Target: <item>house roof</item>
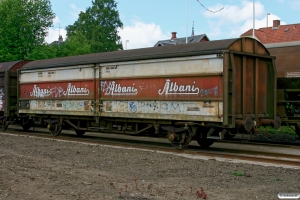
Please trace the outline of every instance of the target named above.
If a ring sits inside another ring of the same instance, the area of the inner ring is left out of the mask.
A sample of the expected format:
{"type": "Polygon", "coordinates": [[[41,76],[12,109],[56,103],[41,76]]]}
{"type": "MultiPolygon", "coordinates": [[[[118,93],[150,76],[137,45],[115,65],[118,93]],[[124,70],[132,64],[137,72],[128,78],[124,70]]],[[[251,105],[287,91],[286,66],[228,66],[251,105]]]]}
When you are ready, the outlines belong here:
{"type": "MultiPolygon", "coordinates": [[[[180,44],[186,44],[186,37],[182,38],[177,38],[165,40],[161,40],[157,42],[154,46],[154,47],[161,46],[177,45],[180,44]]],[[[205,39],[205,41],[209,41],[208,36],[207,38],[206,34],[200,34],[202,35],[189,36],[188,39],[188,43],[195,43],[199,42],[203,39],[205,39]]]]}
{"type": "Polygon", "coordinates": [[[300,46],[300,41],[293,41],[289,42],[285,42],[275,43],[264,44],[265,47],[268,48],[268,49],[281,47],[282,48],[292,46],[300,46]]]}
{"type": "MultiPolygon", "coordinates": [[[[260,42],[264,44],[275,43],[283,42],[300,41],[300,23],[295,24],[281,25],[280,26],[280,21],[278,25],[279,26],[267,27],[256,29],[255,30],[255,36],[260,42]]],[[[252,30],[254,29],[251,29],[241,35],[241,37],[253,36],[252,35],[252,30]]]]}
{"type": "Polygon", "coordinates": [[[54,45],[58,45],[66,43],[65,42],[62,37],[63,36],[59,35],[58,41],[54,41],[48,45],[51,45],[49,46],[54,45]]]}

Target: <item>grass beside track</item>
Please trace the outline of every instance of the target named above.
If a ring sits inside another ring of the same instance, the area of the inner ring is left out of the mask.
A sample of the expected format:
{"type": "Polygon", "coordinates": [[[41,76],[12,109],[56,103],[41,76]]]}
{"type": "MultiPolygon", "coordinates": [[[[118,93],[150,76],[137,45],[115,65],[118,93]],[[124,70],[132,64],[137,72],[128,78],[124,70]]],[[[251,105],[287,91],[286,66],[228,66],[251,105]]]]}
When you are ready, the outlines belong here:
{"type": "Polygon", "coordinates": [[[274,128],[270,126],[266,126],[268,127],[261,127],[259,128],[259,132],[266,132],[274,134],[287,134],[296,135],[295,131],[295,127],[293,126],[282,126],[277,130],[274,128]]]}

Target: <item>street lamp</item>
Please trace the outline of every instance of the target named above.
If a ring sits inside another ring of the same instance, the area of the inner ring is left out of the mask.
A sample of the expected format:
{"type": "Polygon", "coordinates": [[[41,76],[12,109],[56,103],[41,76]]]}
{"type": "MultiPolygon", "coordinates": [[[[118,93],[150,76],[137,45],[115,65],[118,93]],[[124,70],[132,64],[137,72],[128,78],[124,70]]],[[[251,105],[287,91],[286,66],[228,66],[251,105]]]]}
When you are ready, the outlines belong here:
{"type": "Polygon", "coordinates": [[[268,26],[268,15],[272,15],[269,13],[267,13],[267,28],[268,26]]]}
{"type": "Polygon", "coordinates": [[[125,50],[127,50],[127,42],[129,42],[129,40],[126,40],[125,43],[125,50]]]}

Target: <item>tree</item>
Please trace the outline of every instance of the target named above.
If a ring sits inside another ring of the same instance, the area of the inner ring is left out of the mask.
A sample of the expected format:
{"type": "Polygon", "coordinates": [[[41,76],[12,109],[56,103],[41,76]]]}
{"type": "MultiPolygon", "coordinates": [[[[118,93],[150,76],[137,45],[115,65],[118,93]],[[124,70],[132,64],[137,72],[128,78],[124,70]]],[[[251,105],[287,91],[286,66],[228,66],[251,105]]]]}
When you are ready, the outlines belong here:
{"type": "Polygon", "coordinates": [[[72,25],[66,27],[68,40],[69,39],[75,36],[79,33],[83,35],[89,43],[92,53],[112,51],[119,50],[123,49],[120,36],[118,34],[118,28],[122,28],[123,26],[122,22],[120,21],[119,14],[117,10],[117,3],[113,0],[96,0],[92,2],[92,7],[87,8],[86,12],[81,12],[77,21],[72,25]]]}
{"type": "Polygon", "coordinates": [[[59,48],[57,44],[53,45],[43,44],[38,46],[34,49],[27,55],[25,59],[28,60],[36,60],[52,58],[59,57],[57,56],[59,53],[59,48]]]}
{"type": "Polygon", "coordinates": [[[4,61],[21,60],[25,59],[35,48],[44,44],[46,35],[48,34],[48,28],[51,27],[53,19],[56,15],[52,12],[50,0],[0,0],[0,61],[4,61]]]}
{"type": "Polygon", "coordinates": [[[27,60],[33,60],[46,59],[58,57],[62,57],[69,56],[87,54],[92,53],[91,51],[91,47],[85,37],[79,32],[77,32],[77,33],[74,37],[69,38],[64,42],[60,43],[58,42],[54,42],[49,45],[45,44],[38,46],[30,53],[26,57],[27,60]]]}
{"type": "Polygon", "coordinates": [[[79,31],[77,31],[76,35],[72,36],[73,37],[68,38],[64,44],[60,45],[60,48],[58,52],[57,57],[79,55],[92,53],[91,48],[91,46],[85,36],[79,31]]]}

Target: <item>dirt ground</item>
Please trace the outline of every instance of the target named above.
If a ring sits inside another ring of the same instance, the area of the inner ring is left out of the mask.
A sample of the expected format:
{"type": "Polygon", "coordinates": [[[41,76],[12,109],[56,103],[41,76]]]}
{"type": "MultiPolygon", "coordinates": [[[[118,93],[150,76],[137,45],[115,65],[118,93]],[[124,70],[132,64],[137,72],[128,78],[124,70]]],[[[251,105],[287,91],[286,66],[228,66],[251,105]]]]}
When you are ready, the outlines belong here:
{"type": "Polygon", "coordinates": [[[287,168],[223,162],[217,161],[213,159],[207,160],[187,158],[171,154],[165,154],[153,151],[145,151],[69,142],[20,136],[12,136],[0,133],[0,199],[19,200],[37,200],[92,199],[181,199],[242,200],[259,199],[264,200],[279,199],[276,195],[280,192],[300,192],[300,170],[287,168]]]}

